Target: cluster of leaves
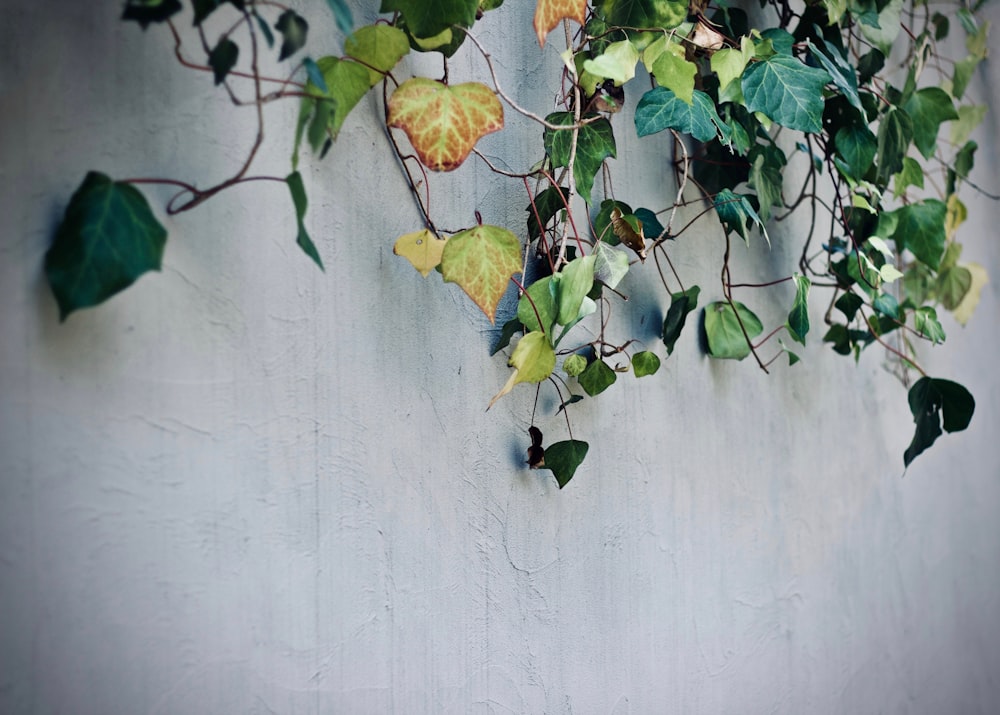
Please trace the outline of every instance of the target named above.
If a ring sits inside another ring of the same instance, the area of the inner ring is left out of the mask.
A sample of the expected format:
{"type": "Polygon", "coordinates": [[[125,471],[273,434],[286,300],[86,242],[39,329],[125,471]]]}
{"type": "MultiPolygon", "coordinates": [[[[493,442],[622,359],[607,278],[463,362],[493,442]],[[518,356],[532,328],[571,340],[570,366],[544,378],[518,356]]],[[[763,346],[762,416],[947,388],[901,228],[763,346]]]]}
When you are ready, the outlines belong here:
{"type": "Polygon", "coordinates": [[[623,373],[652,376],[672,353],[702,295],[700,286],[685,286],[668,254],[701,215],[715,214],[727,246],[716,299],[702,308],[700,325],[710,357],[741,360],[751,355],[765,372],[776,358],[799,359],[779,336],[804,345],[810,330],[809,296],[814,287],[832,290],[823,342],[855,360],[866,347],[877,343],[895,360],[905,381],[911,369],[921,374],[908,393],[917,430],[903,458],[906,466],[941,434],[966,428],[974,410],[973,397],[958,383],[926,376],[915,360],[916,343],[945,341],[938,310],[949,310],[962,325],[969,320],[987,275],[979,265],[962,262],[957,232],[967,213],[957,193],[969,180],[977,145],[968,139],[985,109],[962,101],[971,76],[986,55],[988,26],[965,4],[949,16],[920,1],[905,7],[904,0],[812,0],[801,7],[784,0],[761,0],[761,14],[771,26],[755,29],[741,9],[688,0],[538,0],[533,23],[540,49],[560,24],[567,39],[561,67],[561,107],[544,118],[518,105],[497,83],[491,57],[472,31],[481,16],[500,7],[502,0],[381,0],[382,21],[355,29],[343,0],[327,0],[345,38],[342,55],[293,60],[286,77],[269,78],[260,71],[261,42],[276,49],[279,64],[297,56],[305,45],[309,23],[296,12],[253,0],[194,0],[192,10],[206,63],[185,60],[174,15],[182,9],[179,0],[129,0],[123,17],[141,24],[168,23],[183,65],[211,73],[237,103],[256,107],[260,124],[257,140],[235,176],[207,190],[167,178],[113,181],[93,171],[74,194],[45,264],[63,319],[75,309],[99,303],[160,264],[166,233],[134,185],[158,181],[180,187],[167,212],[183,211],[239,182],[267,179],[287,182],[294,205],[297,245],[322,268],[322,260],[305,227],[306,191],[296,167],[305,145],[322,158],[362,96],[381,85],[386,130],[421,213],[422,227],[397,239],[394,249],[426,277],[435,272],[462,289],[492,323],[510,282],[519,288],[516,316],[504,325],[496,351],[509,349],[510,376],[489,406],[520,384],[552,384],[570,437],[547,445],[532,416],[528,465],[551,470],[561,488],[570,480],[590,449],[588,443],[573,437],[567,407],[607,390],[623,373]],[[428,171],[451,171],[474,155],[500,177],[522,182],[528,198],[526,223],[515,230],[481,222],[453,232],[438,229],[430,212],[428,171]],[[632,113],[635,132],[676,167],[677,191],[662,207],[634,208],[615,196],[611,171],[617,152],[614,122],[625,101],[625,86],[646,83],[632,113]],[[769,245],[768,222],[783,220],[795,210],[810,211],[811,223],[795,272],[757,284],[733,282],[729,264],[731,237],[769,245]],[[652,256],[669,303],[661,330],[662,350],[633,350],[638,341],[616,339],[610,318],[622,305],[629,274],[652,256]],[[290,174],[284,178],[247,176],[263,134],[262,105],[291,96],[300,103],[290,174]],[[539,124],[539,163],[522,173],[499,170],[475,148],[481,137],[504,128],[504,105],[539,124]],[[796,291],[786,321],[768,331],[753,310],[733,297],[735,288],[765,288],[791,282],[796,291]],[[480,55],[491,82],[448,83],[447,60],[468,43],[480,55]],[[400,62],[409,52],[437,52],[446,60],[443,78],[398,78],[400,62]],[[968,54],[958,62],[945,61],[938,52],[957,17],[968,54]],[[214,45],[208,43],[204,23],[224,4],[236,16],[214,45]],[[782,178],[795,160],[802,163],[802,185],[792,192],[782,178]],[[683,226],[674,225],[679,209],[692,205],[705,208],[683,226]],[[240,70],[238,37],[251,48],[247,70],[240,70]],[[815,247],[812,234],[821,223],[830,227],[815,247]],[[774,338],[778,351],[766,360],[761,350],[774,338]],[[236,84],[253,88],[250,100],[238,96],[236,84]],[[404,151],[395,130],[402,131],[414,152],[404,151]]]}

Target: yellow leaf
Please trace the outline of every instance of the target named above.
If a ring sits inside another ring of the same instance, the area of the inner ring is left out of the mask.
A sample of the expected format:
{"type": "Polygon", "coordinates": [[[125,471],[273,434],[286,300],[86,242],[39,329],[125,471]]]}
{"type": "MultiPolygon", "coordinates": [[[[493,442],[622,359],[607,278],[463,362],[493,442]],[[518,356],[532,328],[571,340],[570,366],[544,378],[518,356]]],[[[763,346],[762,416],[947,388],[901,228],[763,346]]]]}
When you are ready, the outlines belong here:
{"type": "Polygon", "coordinates": [[[515,385],[522,382],[537,383],[549,377],[555,366],[556,358],[554,350],[547,336],[539,331],[532,331],[521,338],[507,364],[515,369],[508,380],[498,393],[493,397],[488,406],[487,410],[503,396],[510,392],[515,385]]]}
{"type": "Polygon", "coordinates": [[[533,23],[540,46],[544,47],[546,36],[553,29],[564,19],[571,19],[584,26],[586,20],[587,0],[539,0],[537,4],[533,23]]]}
{"type": "Polygon", "coordinates": [[[971,285],[959,304],[952,312],[955,319],[958,323],[964,326],[968,323],[980,299],[981,291],[988,281],[987,271],[980,265],[976,263],[963,264],[970,273],[972,277],[971,285]]]}
{"type": "Polygon", "coordinates": [[[441,259],[442,278],[446,282],[457,283],[463,290],[480,308],[492,323],[495,319],[497,304],[508,286],[511,276],[521,271],[521,246],[516,236],[500,226],[480,225],[455,234],[447,240],[441,259]]]}
{"type": "Polygon", "coordinates": [[[405,234],[397,239],[393,250],[394,254],[404,257],[425,277],[440,264],[446,240],[437,238],[428,228],[421,231],[405,234]]]}

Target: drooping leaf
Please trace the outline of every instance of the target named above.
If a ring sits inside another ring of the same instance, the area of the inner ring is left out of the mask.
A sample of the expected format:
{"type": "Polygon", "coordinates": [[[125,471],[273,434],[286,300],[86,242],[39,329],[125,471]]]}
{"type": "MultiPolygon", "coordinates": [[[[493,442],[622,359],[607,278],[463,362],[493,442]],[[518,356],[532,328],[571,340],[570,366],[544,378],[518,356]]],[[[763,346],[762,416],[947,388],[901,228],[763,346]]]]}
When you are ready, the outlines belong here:
{"type": "Polygon", "coordinates": [[[808,309],[808,293],[812,282],[806,277],[797,273],[792,276],[796,287],[796,293],[792,309],[788,316],[786,325],[792,339],[804,345],[806,336],[810,328],[808,309]]]}
{"type": "Polygon", "coordinates": [[[440,265],[444,248],[448,240],[438,238],[434,233],[425,228],[419,231],[405,234],[399,237],[395,243],[393,250],[394,254],[406,258],[425,278],[436,268],[440,265]]]}
{"type": "Polygon", "coordinates": [[[469,29],[474,23],[479,5],[479,0],[381,0],[380,13],[401,12],[409,30],[415,38],[431,38],[451,29],[455,25],[469,29]]]}
{"type": "Polygon", "coordinates": [[[965,105],[961,106],[957,109],[958,119],[954,121],[951,126],[950,137],[951,142],[957,145],[963,145],[969,138],[973,130],[981,124],[986,115],[987,106],[984,104],[980,105],[965,105]]]}
{"type": "Polygon", "coordinates": [[[747,65],[754,56],[754,45],[750,37],[744,36],[741,40],[741,45],[739,49],[725,48],[718,51],[713,54],[710,61],[711,68],[717,75],[719,79],[719,91],[724,92],[729,85],[741,77],[747,65]]]}
{"type": "Polygon", "coordinates": [[[694,90],[691,103],[686,102],[669,89],[662,87],[655,87],[644,94],[636,108],[634,120],[638,136],[645,136],[668,129],[673,129],[690,135],[700,141],[706,142],[720,135],[725,141],[727,129],[716,111],[714,103],[708,95],[698,90],[694,90]]]}
{"type": "Polygon", "coordinates": [[[603,360],[597,359],[589,363],[582,373],[578,377],[578,381],[586,393],[592,397],[602,392],[612,385],[617,379],[616,373],[603,360]]]}
{"type": "Polygon", "coordinates": [[[925,158],[932,158],[936,149],[936,141],[940,126],[943,122],[957,119],[958,115],[950,97],[945,91],[938,87],[926,87],[913,93],[904,106],[905,111],[912,121],[913,140],[918,149],[925,158]]]}
{"type": "Polygon", "coordinates": [[[887,57],[891,54],[892,46],[901,28],[900,18],[904,0],[890,0],[885,3],[871,3],[872,9],[877,11],[877,15],[873,18],[860,17],[861,22],[860,27],[863,37],[870,43],[880,50],[883,55],[887,57]]]}
{"type": "Polygon", "coordinates": [[[198,26],[213,12],[222,5],[230,2],[237,8],[242,9],[245,4],[243,0],[193,0],[194,18],[193,25],[198,26]]]}
{"type": "Polygon", "coordinates": [[[534,15],[533,24],[540,46],[544,47],[547,35],[564,19],[574,20],[582,26],[586,23],[587,0],[538,0],[534,15]]]}
{"type": "Polygon", "coordinates": [[[121,19],[135,21],[139,23],[142,29],[146,29],[150,23],[165,21],[182,9],[181,0],[127,0],[121,19]]]}
{"type": "Polygon", "coordinates": [[[501,350],[509,346],[510,340],[517,334],[523,332],[523,327],[520,321],[516,317],[509,320],[502,326],[501,331],[496,343],[490,351],[491,357],[501,350]]]}
{"type": "Polygon", "coordinates": [[[963,300],[971,288],[973,279],[972,274],[966,266],[955,265],[939,272],[938,279],[937,294],[943,307],[950,311],[954,310],[963,300]]]}
{"type": "Polygon", "coordinates": [[[705,309],[704,325],[709,355],[714,358],[742,360],[751,353],[751,348],[747,338],[753,339],[763,331],[763,327],[756,315],[740,302],[734,302],[736,310],[727,302],[721,301],[708,304],[705,309]],[[744,335],[743,328],[745,328],[747,335],[744,335]]]}
{"type": "Polygon", "coordinates": [[[788,128],[810,133],[819,133],[822,129],[822,117],[824,105],[822,90],[825,84],[831,80],[830,75],[824,70],[807,66],[797,59],[788,55],[779,54],[749,65],[742,76],[742,88],[747,108],[753,112],[760,112],[775,122],[788,128]]]}
{"type": "Polygon", "coordinates": [[[579,316],[583,300],[593,287],[595,259],[593,255],[578,257],[566,264],[558,274],[557,305],[557,313],[556,322],[560,325],[568,325],[576,321],[579,316]]]}
{"type": "Polygon", "coordinates": [[[501,227],[486,225],[479,225],[452,235],[448,240],[443,251],[441,263],[443,281],[457,283],[493,323],[495,318],[497,304],[507,287],[509,279],[521,270],[521,244],[515,235],[501,227]]]}
{"type": "Polygon", "coordinates": [[[765,239],[770,243],[767,232],[759,216],[745,196],[734,193],[728,189],[724,189],[715,196],[713,203],[721,222],[727,233],[736,231],[749,246],[749,225],[757,225],[765,239]]]}
{"type": "Polygon", "coordinates": [[[324,91],[311,80],[306,85],[305,91],[309,96],[302,99],[293,152],[293,167],[297,162],[299,145],[304,129],[313,152],[318,152],[328,137],[335,141],[347,116],[370,88],[367,68],[355,62],[342,60],[328,55],[316,61],[328,91],[324,91]]]}
{"type": "Polygon", "coordinates": [[[365,65],[369,75],[369,85],[373,86],[380,82],[410,50],[410,46],[405,33],[398,28],[383,24],[363,26],[347,38],[344,44],[344,51],[346,55],[357,60],[365,65]]]}
{"type": "Polygon", "coordinates": [[[407,80],[395,90],[389,100],[387,124],[404,130],[423,164],[435,171],[450,171],[462,164],[480,138],[503,128],[503,109],[494,92],[481,83],[472,82],[452,85],[430,79],[417,77],[407,80]]]}
{"type": "Polygon", "coordinates": [[[304,224],[304,218],[308,204],[303,182],[298,171],[294,171],[286,179],[292,198],[296,213],[297,231],[296,243],[308,257],[314,261],[321,270],[325,269],[316,247],[308,234],[304,224]]]}
{"type": "Polygon", "coordinates": [[[672,354],[677,340],[680,336],[688,314],[696,309],[700,288],[696,284],[684,291],[671,294],[671,303],[663,323],[662,338],[665,344],[668,356],[672,354]]]}
{"type": "Polygon", "coordinates": [[[573,477],[577,469],[586,457],[589,447],[587,442],[579,440],[567,440],[551,444],[545,451],[545,468],[551,470],[558,483],[560,489],[564,488],[573,477]]]}
{"type": "Polygon", "coordinates": [[[756,145],[749,156],[751,163],[749,179],[749,185],[755,192],[759,201],[759,214],[762,223],[767,221],[771,215],[771,208],[785,206],[782,196],[783,182],[782,168],[786,164],[784,154],[774,145],[756,145]]]}
{"type": "Polygon", "coordinates": [[[311,57],[306,57],[301,61],[307,73],[308,82],[312,83],[322,94],[328,94],[329,90],[324,77],[322,71],[316,62],[311,57]]]}
{"type": "Polygon", "coordinates": [[[228,38],[223,37],[211,51],[208,58],[209,65],[213,71],[215,85],[222,83],[228,74],[235,65],[238,59],[239,51],[239,46],[228,38]]]}
{"type": "MultiPolygon", "coordinates": [[[[576,154],[573,172],[578,192],[589,205],[594,179],[605,159],[616,157],[616,146],[610,121],[602,117],[579,128],[576,154]]],[[[572,129],[552,129],[546,128],[543,135],[543,142],[546,152],[555,168],[567,166],[570,158],[572,145],[572,129]]],[[[574,123],[573,112],[557,112],[549,115],[546,119],[553,124],[569,127],[574,123]]]]}
{"type": "Polygon", "coordinates": [[[251,13],[254,18],[261,33],[264,38],[268,48],[273,48],[274,42],[274,36],[269,25],[255,10],[251,10],[251,13]]]}
{"type": "Polygon", "coordinates": [[[519,340],[507,364],[514,368],[508,380],[498,393],[492,398],[487,408],[491,408],[499,399],[510,392],[516,384],[524,382],[537,383],[549,377],[554,369],[556,358],[554,350],[547,336],[540,332],[529,332],[519,340]]]}
{"type": "Polygon", "coordinates": [[[621,243],[634,251],[644,263],[646,255],[644,226],[639,218],[633,214],[623,214],[619,207],[612,208],[610,215],[612,230],[621,243]]]}
{"type": "Polygon", "coordinates": [[[159,270],[167,234],[162,225],[155,219],[144,196],[132,185],[113,181],[104,174],[92,171],[88,173],[71,198],[52,245],[45,255],[45,273],[59,307],[60,319],[64,320],[74,310],[98,304],[129,286],[146,271],[159,270]]]}
{"type": "Polygon", "coordinates": [[[327,4],[331,11],[334,17],[339,30],[346,34],[350,33],[353,27],[353,19],[352,14],[345,0],[327,0],[327,4]]]}
{"type": "Polygon", "coordinates": [[[893,237],[898,247],[908,249],[916,258],[931,268],[937,270],[944,252],[946,239],[945,228],[946,206],[942,201],[935,199],[927,199],[903,207],[893,212],[898,218],[893,237]]]}
{"type": "Polygon", "coordinates": [[[308,33],[308,22],[302,17],[292,10],[287,10],[280,15],[275,23],[275,27],[282,36],[283,40],[279,53],[279,62],[294,54],[305,45],[308,33]]]}
{"type": "Polygon", "coordinates": [[[660,359],[655,353],[648,351],[644,351],[633,354],[631,362],[634,373],[637,378],[655,374],[658,370],[660,366],[660,359]]]}
{"type": "Polygon", "coordinates": [[[950,433],[967,429],[975,410],[975,400],[965,387],[953,381],[923,376],[909,389],[908,402],[916,424],[915,434],[911,443],[904,453],[904,466],[908,466],[918,455],[931,446],[942,433],[942,428],[950,433]]]}

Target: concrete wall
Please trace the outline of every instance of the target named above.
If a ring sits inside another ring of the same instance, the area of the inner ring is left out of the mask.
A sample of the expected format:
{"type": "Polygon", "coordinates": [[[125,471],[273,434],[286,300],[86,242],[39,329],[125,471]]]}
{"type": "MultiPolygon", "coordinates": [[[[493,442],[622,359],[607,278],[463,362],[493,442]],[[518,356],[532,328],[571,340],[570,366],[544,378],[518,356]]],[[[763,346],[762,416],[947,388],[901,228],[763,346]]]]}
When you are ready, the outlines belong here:
{"type": "MultiPolygon", "coordinates": [[[[932,373],[968,384],[979,404],[969,431],[944,438],[903,476],[901,454],[912,434],[904,389],[884,374],[884,357],[874,350],[855,365],[812,340],[801,365],[766,376],[750,363],[712,363],[699,351],[690,330],[659,374],[575,406],[574,431],[593,445],[588,461],[562,493],[549,474],[523,468],[532,391],[521,387],[486,414],[487,401],[508,376],[503,359],[486,357],[495,332],[456,287],[420,277],[391,251],[394,238],[420,224],[373,117],[381,110],[374,95],[361,103],[327,160],[304,164],[311,200],[308,223],[329,269],[321,275],[295,247],[291,201],[281,184],[245,185],[175,219],[162,216],[168,188],[146,191],[170,233],[164,267],[105,305],[60,323],[41,273],[42,258],[69,196],[86,171],[213,181],[234,170],[253,132],[250,112],[235,113],[209,80],[177,66],[167,30],[119,23],[120,2],[15,2],[6,5],[0,37],[0,445],[0,712],[41,714],[356,713],[993,713],[1000,701],[1000,414],[998,205],[970,192],[965,256],[993,273],[969,331],[947,321],[948,344],[922,353],[932,373]]],[[[498,62],[502,78],[524,104],[543,114],[552,108],[555,47],[541,55],[531,42],[529,4],[510,1],[479,30],[495,48],[523,41],[523,53],[498,62]]],[[[518,183],[498,182],[475,161],[452,176],[435,177],[435,210],[443,226],[467,226],[476,207],[487,222],[521,225],[526,201],[518,183]]],[[[715,300],[722,233],[709,222],[672,249],[680,270],[715,300]]],[[[664,206],[674,190],[662,163],[617,168],[616,191],[634,204],[664,206]]],[[[485,152],[524,169],[540,156],[540,133],[508,113],[509,128],[483,142],[485,152]]],[[[260,173],[286,174],[295,106],[271,107],[260,173]]],[[[770,254],[759,242],[735,260],[746,281],[786,275],[790,255],[778,231],[770,254]]],[[[627,287],[648,318],[635,331],[649,343],[666,306],[647,267],[627,287]]],[[[979,137],[977,183],[997,187],[996,105],[979,137]]],[[[745,297],[768,321],[780,320],[792,294],[781,289],[745,297]]],[[[338,52],[340,37],[316,21],[312,53],[338,52]]],[[[483,71],[480,58],[463,49],[451,67],[453,79],[483,71]]],[[[538,421],[551,441],[565,436],[547,397],[538,421]]],[[[994,103],[997,73],[991,65],[971,92],[994,103]]],[[[623,154],[638,143],[626,120],[616,120],[623,154]]],[[[373,20],[372,3],[357,4],[358,22],[373,20]]],[[[438,63],[409,59],[413,68],[437,71],[438,63]]]]}

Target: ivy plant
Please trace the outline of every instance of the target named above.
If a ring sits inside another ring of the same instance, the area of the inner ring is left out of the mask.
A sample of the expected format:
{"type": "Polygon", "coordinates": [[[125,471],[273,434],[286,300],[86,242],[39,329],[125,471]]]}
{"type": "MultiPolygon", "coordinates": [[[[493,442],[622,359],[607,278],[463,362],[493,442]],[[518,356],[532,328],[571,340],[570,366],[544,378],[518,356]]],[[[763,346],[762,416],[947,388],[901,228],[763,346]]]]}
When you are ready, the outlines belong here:
{"type": "Polygon", "coordinates": [[[289,192],[289,236],[321,270],[323,257],[306,230],[307,190],[297,166],[303,154],[323,158],[363,96],[380,90],[385,116],[359,118],[383,124],[395,156],[387,155],[385,166],[399,165],[419,209],[412,231],[395,239],[394,250],[426,279],[435,274],[464,291],[492,324],[511,282],[519,290],[515,315],[501,327],[494,353],[503,351],[512,372],[489,406],[525,384],[554,390],[567,438],[546,443],[533,408],[526,464],[550,471],[563,488],[588,455],[589,443],[572,434],[571,407],[633,377],[653,377],[681,339],[698,330],[711,358],[753,361],[767,373],[782,356],[796,364],[794,346],[816,336],[808,305],[820,289],[826,294],[821,342],[855,360],[870,346],[884,350],[907,390],[916,431],[902,458],[906,467],[943,433],[966,429],[976,406],[970,392],[955,381],[927,375],[916,359],[920,343],[943,343],[942,310],[966,325],[988,276],[981,266],[963,260],[958,234],[967,214],[959,190],[983,191],[969,179],[978,145],[969,138],[986,111],[964,96],[971,78],[987,53],[989,26],[975,15],[984,0],[962,0],[950,6],[913,0],[760,0],[760,7],[742,8],[717,0],[537,0],[532,29],[540,50],[559,41],[559,107],[545,116],[519,104],[497,80],[492,52],[475,31],[484,13],[504,11],[501,0],[381,0],[379,21],[357,28],[345,0],[329,0],[316,11],[331,12],[342,36],[322,39],[341,51],[313,58],[306,50],[311,23],[295,10],[265,0],[127,0],[122,19],[171,32],[180,65],[210,75],[236,106],[255,110],[259,132],[233,176],[204,190],[186,179],[114,178],[90,171],[70,199],[44,264],[62,318],[120,292],[147,271],[159,269],[167,234],[138,187],[153,182],[178,188],[165,213],[182,213],[236,184],[263,180],[285,182],[289,192]],[[427,172],[449,172],[467,161],[480,161],[502,181],[516,182],[525,191],[525,221],[513,227],[476,223],[444,231],[432,215],[427,172]],[[634,206],[614,189],[619,134],[635,131],[643,153],[661,154],[676,173],[676,190],[658,206],[634,206]],[[810,226],[786,275],[737,281],[729,261],[734,240],[767,250],[770,226],[804,211],[810,226]],[[663,290],[662,346],[617,338],[631,274],[652,268],[663,290]],[[264,135],[263,105],[286,99],[299,104],[288,176],[259,176],[250,172],[264,135]],[[716,222],[725,250],[716,286],[687,284],[672,259],[692,226],[716,222]],[[502,130],[507,111],[534,121],[537,163],[518,172],[501,169],[475,148],[482,136],[502,130]],[[767,326],[752,309],[755,292],[788,283],[795,289],[785,322],[767,326]],[[479,58],[481,81],[450,83],[448,61],[460,50],[479,58]],[[444,62],[439,77],[411,77],[404,58],[411,53],[438,53],[444,62]],[[261,72],[261,60],[272,55],[284,69],[279,77],[261,72]],[[680,226],[679,209],[694,206],[695,218],[680,226]],[[963,51],[946,58],[943,48],[963,46],[963,51]],[[224,28],[213,42],[206,26],[224,28]],[[785,173],[805,177],[792,186],[785,173]],[[634,112],[618,114],[632,100],[634,112]]]}

